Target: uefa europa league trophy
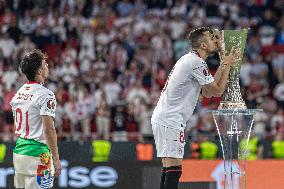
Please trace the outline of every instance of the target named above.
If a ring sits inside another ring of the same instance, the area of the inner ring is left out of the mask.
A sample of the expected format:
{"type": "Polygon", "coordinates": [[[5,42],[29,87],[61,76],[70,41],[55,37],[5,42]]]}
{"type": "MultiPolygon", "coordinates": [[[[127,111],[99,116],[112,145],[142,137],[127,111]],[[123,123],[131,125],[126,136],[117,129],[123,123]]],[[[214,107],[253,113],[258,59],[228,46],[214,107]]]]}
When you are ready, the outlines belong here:
{"type": "Polygon", "coordinates": [[[225,52],[230,52],[233,47],[236,47],[240,49],[240,56],[239,60],[236,65],[231,68],[229,76],[229,81],[228,81],[226,89],[223,95],[223,98],[220,104],[219,109],[246,109],[246,106],[241,94],[239,82],[240,68],[241,68],[242,60],[246,43],[247,34],[248,30],[244,29],[245,30],[223,30],[222,33],[222,47],[225,52]]]}
{"type": "Polygon", "coordinates": [[[246,161],[250,156],[248,150],[248,145],[254,119],[254,114],[262,110],[251,109],[247,109],[244,101],[242,98],[239,82],[239,77],[242,60],[245,47],[248,29],[241,30],[222,30],[222,47],[225,52],[230,52],[233,46],[240,49],[240,58],[236,65],[231,68],[228,83],[218,110],[210,110],[213,114],[214,119],[220,140],[220,144],[221,144],[224,162],[224,175],[223,182],[218,183],[218,189],[246,189],[246,161]]]}

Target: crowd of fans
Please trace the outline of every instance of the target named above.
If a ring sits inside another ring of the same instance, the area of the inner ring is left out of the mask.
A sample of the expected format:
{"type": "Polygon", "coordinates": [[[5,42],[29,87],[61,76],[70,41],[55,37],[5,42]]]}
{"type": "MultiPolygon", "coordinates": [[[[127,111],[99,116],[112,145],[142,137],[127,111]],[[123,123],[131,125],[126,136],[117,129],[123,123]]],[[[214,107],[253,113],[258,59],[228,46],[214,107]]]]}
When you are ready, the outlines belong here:
{"type": "MultiPolygon", "coordinates": [[[[13,121],[9,102],[16,91],[27,79],[20,73],[19,66],[20,60],[26,53],[35,48],[41,49],[47,53],[50,73],[46,86],[54,92],[57,98],[56,123],[59,140],[87,140],[100,138],[113,141],[144,140],[151,140],[152,134],[150,119],[153,110],[172,67],[180,57],[190,51],[190,45],[187,36],[192,29],[203,26],[210,26],[222,29],[233,29],[250,28],[247,41],[240,77],[240,82],[244,98],[248,108],[260,108],[265,111],[256,115],[255,134],[261,138],[273,137],[279,134],[284,137],[284,123],[283,119],[284,93],[284,2],[280,0],[249,0],[245,1],[221,0],[120,0],[36,0],[0,0],[0,116],[1,140],[6,141],[14,140],[13,133],[13,121]]],[[[216,134],[213,118],[203,110],[217,108],[220,99],[216,98],[210,99],[200,98],[194,115],[187,128],[188,134],[194,136],[201,134],[212,135],[216,134]]],[[[207,58],[207,62],[213,74],[219,64],[218,55],[207,58]]]]}

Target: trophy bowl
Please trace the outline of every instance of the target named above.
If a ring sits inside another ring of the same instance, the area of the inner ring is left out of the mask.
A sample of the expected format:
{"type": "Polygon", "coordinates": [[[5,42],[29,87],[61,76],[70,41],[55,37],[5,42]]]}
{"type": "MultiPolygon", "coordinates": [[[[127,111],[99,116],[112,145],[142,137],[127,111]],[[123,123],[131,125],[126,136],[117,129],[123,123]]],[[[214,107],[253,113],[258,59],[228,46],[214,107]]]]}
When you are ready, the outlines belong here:
{"type": "Polygon", "coordinates": [[[222,94],[222,99],[218,108],[219,109],[246,109],[246,106],[241,94],[241,92],[239,82],[240,69],[243,61],[243,56],[247,37],[248,29],[245,29],[241,30],[222,30],[221,35],[222,33],[222,47],[225,53],[226,52],[230,52],[233,47],[239,48],[240,50],[240,57],[238,62],[231,68],[227,85],[223,95],[222,94]]]}

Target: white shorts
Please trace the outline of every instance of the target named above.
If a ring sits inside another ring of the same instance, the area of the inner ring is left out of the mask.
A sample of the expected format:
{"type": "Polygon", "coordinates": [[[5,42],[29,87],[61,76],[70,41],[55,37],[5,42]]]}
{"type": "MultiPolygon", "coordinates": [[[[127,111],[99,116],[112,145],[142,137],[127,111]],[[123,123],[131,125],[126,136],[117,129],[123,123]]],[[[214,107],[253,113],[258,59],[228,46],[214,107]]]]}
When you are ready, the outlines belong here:
{"type": "Polygon", "coordinates": [[[51,188],[53,185],[53,179],[54,169],[53,164],[52,157],[50,157],[49,164],[45,164],[47,157],[42,157],[42,158],[23,155],[13,153],[13,162],[15,170],[14,183],[15,188],[28,189],[44,189],[51,188]]]}
{"type": "Polygon", "coordinates": [[[185,138],[184,133],[184,129],[182,128],[172,128],[156,124],[152,124],[152,126],[156,147],[157,153],[157,157],[163,157],[180,158],[182,159],[184,155],[185,138]]]}

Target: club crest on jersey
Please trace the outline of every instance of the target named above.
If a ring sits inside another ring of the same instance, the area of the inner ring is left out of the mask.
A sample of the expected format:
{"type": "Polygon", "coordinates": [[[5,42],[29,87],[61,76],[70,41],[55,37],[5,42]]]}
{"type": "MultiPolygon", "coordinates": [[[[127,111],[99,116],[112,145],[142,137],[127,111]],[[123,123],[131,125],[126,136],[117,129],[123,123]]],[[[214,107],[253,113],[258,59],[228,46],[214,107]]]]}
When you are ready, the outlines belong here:
{"type": "Polygon", "coordinates": [[[54,109],[55,108],[55,104],[53,100],[49,100],[47,103],[47,107],[50,109],[54,109]]]}
{"type": "Polygon", "coordinates": [[[43,153],[45,154],[40,154],[40,159],[41,165],[38,165],[37,172],[37,182],[40,187],[40,188],[45,189],[52,187],[54,178],[51,173],[51,158],[49,153],[43,153]]]}

